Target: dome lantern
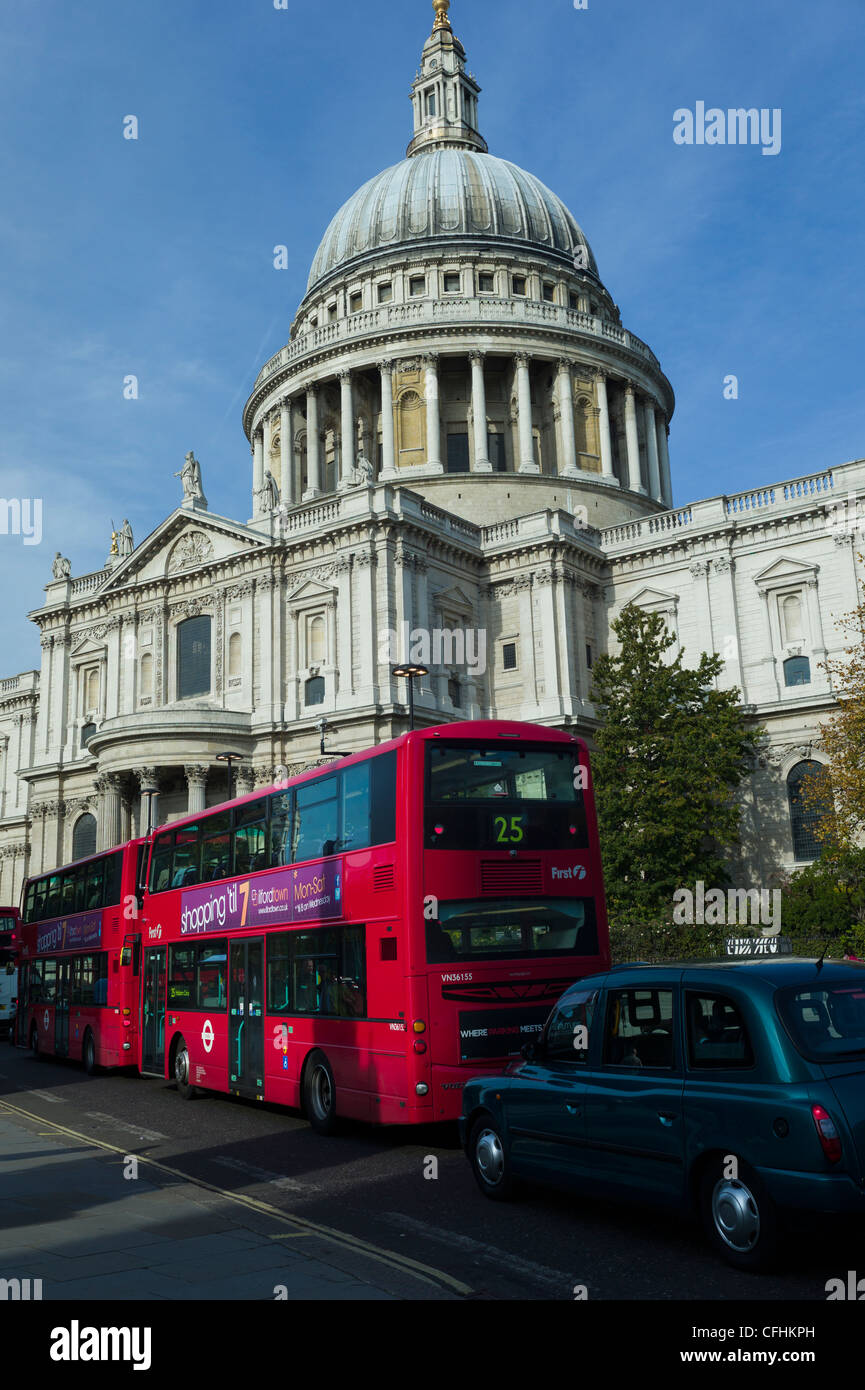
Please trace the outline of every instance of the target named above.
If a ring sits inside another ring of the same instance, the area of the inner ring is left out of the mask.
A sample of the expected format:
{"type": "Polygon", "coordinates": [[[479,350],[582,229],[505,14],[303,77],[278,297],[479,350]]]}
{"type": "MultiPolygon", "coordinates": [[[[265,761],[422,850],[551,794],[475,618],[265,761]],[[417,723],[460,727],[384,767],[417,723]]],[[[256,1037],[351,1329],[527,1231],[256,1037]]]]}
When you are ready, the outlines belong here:
{"type": "Polygon", "coordinates": [[[488,148],[478,130],[478,99],[480,88],[472,75],[466,72],[466,56],[463,46],[453,33],[448,16],[450,0],[432,0],[436,16],[432,33],[424,45],[420,69],[414,80],[411,96],[414,113],[414,135],[407,149],[408,157],[431,149],[452,148],[468,149],[486,153],[488,148]]]}

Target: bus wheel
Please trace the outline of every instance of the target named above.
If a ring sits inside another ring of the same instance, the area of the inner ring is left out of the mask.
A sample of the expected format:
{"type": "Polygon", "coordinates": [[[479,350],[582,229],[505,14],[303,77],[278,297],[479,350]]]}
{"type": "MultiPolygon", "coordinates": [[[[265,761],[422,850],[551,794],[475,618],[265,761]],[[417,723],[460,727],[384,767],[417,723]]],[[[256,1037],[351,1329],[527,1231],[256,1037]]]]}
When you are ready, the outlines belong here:
{"type": "Polygon", "coordinates": [[[92,1034],[88,1031],[85,1035],[82,1051],[82,1057],[83,1069],[88,1076],[94,1076],[98,1069],[96,1063],[95,1046],[92,1034]]]}
{"type": "Polygon", "coordinates": [[[323,1051],[314,1051],[308,1060],[304,1074],[303,1093],[304,1111],[312,1127],[320,1134],[329,1135],[333,1134],[337,1128],[335,1083],[331,1067],[323,1051]]]}
{"type": "Polygon", "coordinates": [[[39,1049],[38,1030],[36,1024],[33,1024],[30,1033],[30,1049],[35,1058],[41,1059],[43,1055],[39,1049]]]}
{"type": "Polygon", "coordinates": [[[505,1143],[499,1132],[499,1127],[490,1114],[481,1114],[473,1125],[468,1148],[468,1154],[476,1181],[483,1194],[492,1200],[505,1201],[516,1196],[517,1187],[511,1171],[510,1160],[505,1143]]]}
{"type": "Polygon", "coordinates": [[[175,1057],[174,1070],[177,1090],[180,1096],[187,1100],[193,1100],[198,1094],[198,1089],[190,1083],[190,1062],[188,1050],[184,1039],[181,1035],[177,1042],[175,1057]]]}

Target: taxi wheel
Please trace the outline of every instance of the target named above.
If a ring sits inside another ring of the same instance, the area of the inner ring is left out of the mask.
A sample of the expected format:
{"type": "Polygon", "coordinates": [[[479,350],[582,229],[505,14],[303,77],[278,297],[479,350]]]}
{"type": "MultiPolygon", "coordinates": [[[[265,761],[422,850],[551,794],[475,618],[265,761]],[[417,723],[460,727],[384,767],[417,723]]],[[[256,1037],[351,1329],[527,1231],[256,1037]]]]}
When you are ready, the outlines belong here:
{"type": "Polygon", "coordinates": [[[190,1060],[187,1046],[183,1037],[179,1036],[175,1053],[174,1073],[178,1093],[184,1100],[194,1100],[198,1094],[198,1089],[190,1083],[190,1060]]]}
{"type": "Polygon", "coordinates": [[[336,1091],[332,1069],[324,1053],[317,1050],[310,1055],[304,1072],[303,1087],[303,1109],[310,1124],[319,1134],[332,1135],[337,1131],[339,1123],[336,1112],[336,1091]]]}
{"type": "Polygon", "coordinates": [[[512,1174],[510,1160],[505,1143],[501,1136],[500,1127],[490,1114],[484,1113],[478,1117],[471,1130],[468,1151],[472,1169],[480,1190],[491,1200],[504,1201],[513,1199],[517,1192],[517,1184],[512,1174]]]}
{"type": "Polygon", "coordinates": [[[704,1174],[701,1189],[701,1205],[703,1220],[709,1238],[715,1249],[728,1263],[741,1270],[765,1271],[773,1266],[778,1251],[779,1231],[776,1208],[757,1174],[746,1164],[740,1163],[737,1178],[720,1177],[715,1166],[704,1174]]]}

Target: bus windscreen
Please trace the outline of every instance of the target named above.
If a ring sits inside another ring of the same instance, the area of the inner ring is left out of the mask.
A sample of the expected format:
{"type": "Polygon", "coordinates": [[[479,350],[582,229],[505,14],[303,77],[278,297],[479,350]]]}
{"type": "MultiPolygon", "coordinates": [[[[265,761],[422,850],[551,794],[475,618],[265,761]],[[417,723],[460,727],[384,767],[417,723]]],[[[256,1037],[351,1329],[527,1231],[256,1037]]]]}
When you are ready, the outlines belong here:
{"type": "Polygon", "coordinates": [[[535,850],[583,849],[588,847],[588,828],[583,794],[575,773],[575,755],[572,749],[517,747],[499,745],[435,744],[427,753],[425,821],[425,846],[431,849],[520,849],[535,850]]]}

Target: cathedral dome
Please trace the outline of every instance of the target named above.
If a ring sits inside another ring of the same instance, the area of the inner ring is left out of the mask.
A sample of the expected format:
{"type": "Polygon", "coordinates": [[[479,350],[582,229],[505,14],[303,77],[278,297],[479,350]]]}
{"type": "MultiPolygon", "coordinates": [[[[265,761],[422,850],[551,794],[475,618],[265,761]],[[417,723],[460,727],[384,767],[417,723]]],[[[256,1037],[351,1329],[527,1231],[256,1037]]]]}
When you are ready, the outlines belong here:
{"type": "Polygon", "coordinates": [[[344,204],[330,223],[312,263],[307,292],[329,276],[383,250],[410,249],[422,243],[441,242],[448,244],[482,239],[485,249],[498,244],[503,248],[541,250],[564,260],[572,267],[577,256],[585,273],[597,277],[597,266],[586,237],[565,204],[536,177],[508,161],[478,150],[446,146],[424,150],[385,170],[367,182],[344,204]]]}

